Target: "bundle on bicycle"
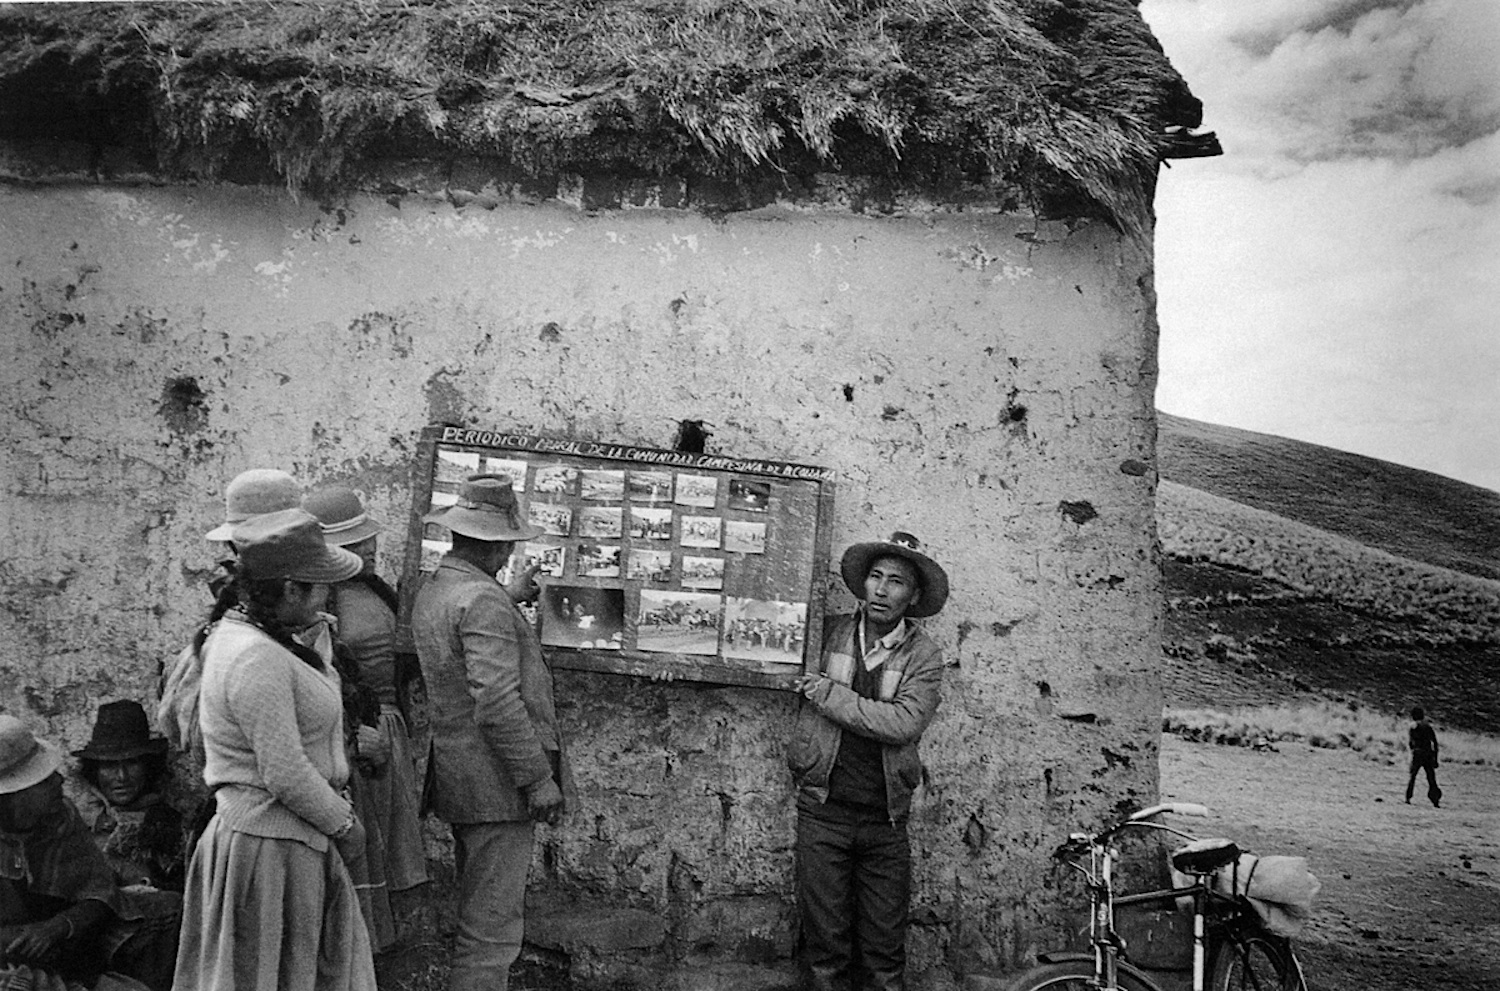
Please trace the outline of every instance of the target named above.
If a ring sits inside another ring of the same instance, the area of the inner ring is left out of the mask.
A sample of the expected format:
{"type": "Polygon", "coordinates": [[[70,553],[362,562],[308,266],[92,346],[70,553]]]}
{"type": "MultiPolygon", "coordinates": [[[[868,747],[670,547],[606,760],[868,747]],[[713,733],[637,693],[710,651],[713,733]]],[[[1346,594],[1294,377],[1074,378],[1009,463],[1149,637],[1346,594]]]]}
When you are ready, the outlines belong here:
{"type": "Polygon", "coordinates": [[[1117,929],[1116,911],[1123,906],[1186,904],[1192,911],[1191,973],[1193,991],[1306,991],[1306,984],[1292,944],[1320,886],[1301,857],[1258,857],[1243,850],[1234,841],[1220,838],[1201,839],[1156,819],[1165,814],[1207,816],[1205,807],[1188,803],[1169,803],[1146,808],[1093,833],[1073,833],[1053,856],[1084,875],[1090,908],[1089,949],[1041,953],[1038,964],[1011,981],[1008,991],[1162,991],[1158,983],[1132,958],[1130,942],[1117,929]],[[1172,888],[1116,896],[1113,871],[1119,860],[1118,837],[1130,830],[1155,830],[1189,841],[1171,853],[1172,888]]]}

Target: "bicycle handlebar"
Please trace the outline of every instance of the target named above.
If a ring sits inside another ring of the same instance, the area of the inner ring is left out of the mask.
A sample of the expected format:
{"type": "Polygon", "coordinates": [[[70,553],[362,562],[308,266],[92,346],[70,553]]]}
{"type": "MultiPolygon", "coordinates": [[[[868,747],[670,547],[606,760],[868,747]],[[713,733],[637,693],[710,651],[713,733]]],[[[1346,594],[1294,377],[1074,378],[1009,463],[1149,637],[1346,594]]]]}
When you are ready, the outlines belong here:
{"type": "Polygon", "coordinates": [[[1163,813],[1170,812],[1176,814],[1204,817],[1209,816],[1209,810],[1205,806],[1195,803],[1164,803],[1135,812],[1120,824],[1120,825],[1142,821],[1163,813]]]}
{"type": "Polygon", "coordinates": [[[1189,834],[1150,821],[1157,816],[1167,813],[1191,816],[1205,817],[1210,814],[1207,807],[1196,803],[1162,803],[1136,812],[1108,826],[1097,834],[1073,833],[1053,854],[1058,858],[1074,856],[1104,842],[1117,833],[1133,826],[1139,826],[1162,829],[1190,838],[1189,834]]]}
{"type": "Polygon", "coordinates": [[[1208,816],[1209,812],[1207,805],[1200,805],[1195,802],[1164,802],[1160,805],[1154,805],[1150,808],[1145,808],[1116,824],[1120,826],[1142,822],[1147,819],[1152,819],[1164,813],[1175,813],[1179,816],[1208,816]]]}

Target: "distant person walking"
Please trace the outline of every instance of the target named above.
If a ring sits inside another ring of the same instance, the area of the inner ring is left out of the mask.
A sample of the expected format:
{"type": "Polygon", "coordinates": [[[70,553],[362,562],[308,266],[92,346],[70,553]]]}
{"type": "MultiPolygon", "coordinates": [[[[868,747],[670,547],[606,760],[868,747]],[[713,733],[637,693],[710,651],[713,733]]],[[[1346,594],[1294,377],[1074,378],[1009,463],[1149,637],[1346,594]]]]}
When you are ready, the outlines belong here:
{"type": "Polygon", "coordinates": [[[1412,724],[1408,734],[1411,757],[1408,783],[1406,788],[1405,801],[1410,804],[1419,770],[1425,771],[1428,784],[1428,797],[1434,807],[1440,807],[1442,791],[1436,780],[1439,746],[1434,730],[1426,720],[1424,710],[1420,707],[1414,707],[1411,711],[1412,724]]]}

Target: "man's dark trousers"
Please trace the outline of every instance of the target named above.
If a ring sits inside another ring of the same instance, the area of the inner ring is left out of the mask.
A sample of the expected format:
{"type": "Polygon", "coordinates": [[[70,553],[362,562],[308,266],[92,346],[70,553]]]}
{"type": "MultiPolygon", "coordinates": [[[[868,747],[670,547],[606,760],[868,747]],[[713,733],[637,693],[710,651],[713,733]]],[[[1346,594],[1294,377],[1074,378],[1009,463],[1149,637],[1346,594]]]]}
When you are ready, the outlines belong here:
{"type": "Polygon", "coordinates": [[[1419,770],[1425,770],[1428,786],[1428,798],[1434,806],[1438,806],[1443,792],[1437,783],[1435,773],[1437,765],[1437,757],[1429,753],[1425,754],[1419,753],[1412,755],[1409,772],[1409,777],[1406,793],[1406,801],[1410,802],[1419,770]]]}
{"type": "Polygon", "coordinates": [[[805,797],[799,800],[797,854],[805,979],[809,991],[904,991],[905,939],[910,895],[910,851],[905,821],[892,824],[884,810],[833,802],[820,805],[805,797]]]}

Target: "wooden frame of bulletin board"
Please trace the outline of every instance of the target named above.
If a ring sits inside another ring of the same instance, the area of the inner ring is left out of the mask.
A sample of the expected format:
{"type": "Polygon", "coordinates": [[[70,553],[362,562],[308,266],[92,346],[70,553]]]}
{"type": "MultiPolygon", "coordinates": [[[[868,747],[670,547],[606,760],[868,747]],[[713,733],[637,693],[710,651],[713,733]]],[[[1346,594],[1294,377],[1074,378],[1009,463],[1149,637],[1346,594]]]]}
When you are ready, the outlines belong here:
{"type": "Polygon", "coordinates": [[[451,543],[448,530],[421,517],[455,500],[460,483],[472,473],[508,474],[532,521],[547,533],[517,547],[511,561],[538,560],[540,595],[531,610],[549,660],[555,667],[764,687],[785,688],[819,652],[834,495],[833,471],[824,467],[447,426],[429,426],[423,430],[414,472],[413,501],[403,573],[400,642],[410,645],[410,610],[417,589],[451,543]]]}

